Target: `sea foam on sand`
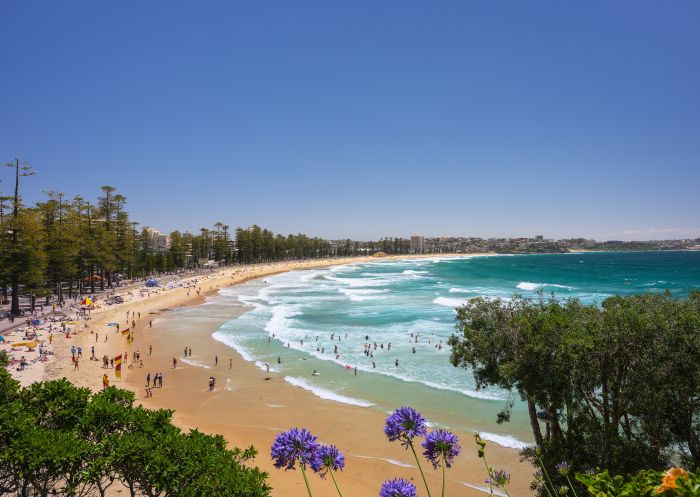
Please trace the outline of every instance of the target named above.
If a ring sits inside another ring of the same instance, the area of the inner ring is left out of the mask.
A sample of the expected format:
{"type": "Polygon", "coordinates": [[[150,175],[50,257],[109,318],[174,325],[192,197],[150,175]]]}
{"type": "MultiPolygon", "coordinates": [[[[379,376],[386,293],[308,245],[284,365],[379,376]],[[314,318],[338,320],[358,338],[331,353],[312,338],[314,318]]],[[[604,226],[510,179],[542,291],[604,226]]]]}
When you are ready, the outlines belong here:
{"type": "Polygon", "coordinates": [[[341,395],[321,387],[316,386],[301,378],[287,376],[283,379],[288,383],[308,391],[320,398],[346,404],[362,407],[369,407],[374,404],[361,399],[357,399],[341,395]]]}

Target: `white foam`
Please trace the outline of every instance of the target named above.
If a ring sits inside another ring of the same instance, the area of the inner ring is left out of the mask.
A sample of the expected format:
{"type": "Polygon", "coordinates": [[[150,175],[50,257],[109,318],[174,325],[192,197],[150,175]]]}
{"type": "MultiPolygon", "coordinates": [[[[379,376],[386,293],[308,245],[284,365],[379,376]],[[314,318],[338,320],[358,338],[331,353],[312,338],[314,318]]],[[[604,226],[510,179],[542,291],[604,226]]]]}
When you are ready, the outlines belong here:
{"type": "Polygon", "coordinates": [[[358,302],[370,300],[381,300],[387,298],[384,296],[379,295],[390,291],[387,289],[374,289],[352,288],[342,288],[338,289],[339,294],[340,293],[347,296],[350,300],[358,302]]]}
{"type": "Polygon", "coordinates": [[[203,363],[199,361],[193,359],[185,358],[181,358],[180,360],[185,363],[193,366],[200,367],[207,369],[210,369],[210,366],[206,365],[203,363]]]}
{"type": "Polygon", "coordinates": [[[230,335],[220,331],[217,331],[212,334],[212,338],[232,348],[245,360],[251,362],[255,361],[255,358],[251,355],[249,351],[236,342],[234,338],[230,335]]]}
{"type": "Polygon", "coordinates": [[[511,448],[520,450],[532,445],[521,441],[511,436],[505,435],[500,435],[486,432],[482,432],[480,435],[482,439],[490,441],[507,448],[511,448]]]}
{"type": "Polygon", "coordinates": [[[521,282],[515,286],[517,288],[528,291],[532,291],[537,289],[541,287],[542,285],[537,283],[525,282],[521,282]]]}
{"type": "Polygon", "coordinates": [[[300,277],[300,281],[306,282],[311,280],[324,273],[326,271],[308,271],[300,277]]]}
{"type": "Polygon", "coordinates": [[[496,489],[491,489],[490,487],[483,485],[476,485],[464,482],[463,481],[463,485],[465,486],[484,493],[492,495],[496,495],[500,497],[509,497],[505,494],[496,489]]]}
{"type": "Polygon", "coordinates": [[[411,275],[418,276],[423,274],[427,274],[429,273],[428,271],[414,270],[405,270],[401,273],[407,275],[411,275]]]}
{"type": "Polygon", "coordinates": [[[380,460],[388,463],[394,465],[407,468],[414,468],[411,464],[404,463],[395,459],[378,457],[360,455],[349,453],[347,454],[351,456],[362,459],[380,460]]]}
{"type": "Polygon", "coordinates": [[[363,407],[371,407],[373,404],[364,400],[349,397],[341,395],[321,387],[316,386],[301,378],[286,376],[284,380],[293,385],[299,387],[312,393],[318,397],[325,400],[330,400],[341,403],[363,407]]]}
{"type": "Polygon", "coordinates": [[[573,287],[563,285],[548,283],[521,282],[515,287],[527,291],[533,291],[538,289],[542,287],[552,287],[572,290],[575,288],[573,287]]]}
{"type": "Polygon", "coordinates": [[[289,329],[289,318],[300,314],[298,306],[286,304],[278,305],[271,308],[272,316],[266,324],[264,329],[270,334],[274,333],[276,334],[282,331],[289,329]]]}
{"type": "Polygon", "coordinates": [[[266,405],[271,408],[282,408],[286,407],[286,406],[278,404],[273,404],[267,403],[266,405]]]}
{"type": "Polygon", "coordinates": [[[444,306],[449,307],[454,309],[455,308],[466,304],[469,300],[444,297],[438,297],[432,301],[433,303],[444,306]]]}

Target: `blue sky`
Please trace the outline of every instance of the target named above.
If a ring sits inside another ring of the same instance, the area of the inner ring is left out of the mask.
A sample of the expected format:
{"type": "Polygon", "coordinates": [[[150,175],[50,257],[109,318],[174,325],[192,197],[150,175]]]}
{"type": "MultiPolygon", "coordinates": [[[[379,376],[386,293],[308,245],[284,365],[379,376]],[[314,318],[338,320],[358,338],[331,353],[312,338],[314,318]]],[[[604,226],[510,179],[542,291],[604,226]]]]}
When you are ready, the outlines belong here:
{"type": "MultiPolygon", "coordinates": [[[[378,1],[181,2],[175,1],[69,2],[5,0],[0,4],[0,161],[20,158],[31,162],[38,174],[26,181],[25,201],[39,200],[48,189],[92,197],[104,183],[113,185],[128,198],[128,208],[135,219],[163,230],[200,228],[220,220],[234,227],[256,223],[276,231],[361,239],[417,234],[495,236],[543,234],[548,237],[591,236],[601,239],[675,238],[700,235],[700,1],[678,1],[378,1]]],[[[0,192],[10,190],[9,170],[0,172],[0,192]]]]}

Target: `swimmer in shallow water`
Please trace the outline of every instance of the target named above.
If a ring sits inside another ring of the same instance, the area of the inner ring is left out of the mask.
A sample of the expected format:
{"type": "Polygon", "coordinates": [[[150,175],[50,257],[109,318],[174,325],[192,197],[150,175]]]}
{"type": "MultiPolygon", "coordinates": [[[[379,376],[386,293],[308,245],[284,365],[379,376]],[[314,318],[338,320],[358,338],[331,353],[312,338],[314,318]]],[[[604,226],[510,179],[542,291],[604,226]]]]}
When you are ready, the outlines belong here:
{"type": "Polygon", "coordinates": [[[321,374],[316,370],[315,369],[312,373],[312,376],[318,376],[321,374]]]}

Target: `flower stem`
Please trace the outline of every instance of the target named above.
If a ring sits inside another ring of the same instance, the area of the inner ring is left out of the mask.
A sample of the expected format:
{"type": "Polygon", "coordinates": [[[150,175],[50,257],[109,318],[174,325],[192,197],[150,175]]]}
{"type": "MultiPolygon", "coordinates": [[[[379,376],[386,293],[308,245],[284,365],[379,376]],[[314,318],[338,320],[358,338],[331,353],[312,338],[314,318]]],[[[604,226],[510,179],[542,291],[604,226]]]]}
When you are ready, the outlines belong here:
{"type": "Polygon", "coordinates": [[[309,484],[305,470],[304,464],[300,462],[300,467],[307,489],[309,496],[310,497],[312,497],[312,493],[309,484]]]}
{"type": "Polygon", "coordinates": [[[511,497],[510,494],[507,489],[506,485],[504,484],[502,487],[507,496],[507,497],[511,497]]]}
{"type": "Polygon", "coordinates": [[[334,476],[334,474],[333,470],[329,470],[329,472],[337,490],[340,497],[343,497],[343,495],[334,476]]]}
{"type": "Polygon", "coordinates": [[[442,458],[442,492],[441,496],[444,497],[445,493],[445,458],[443,453],[442,458]]]}
{"type": "Polygon", "coordinates": [[[426,490],[428,497],[431,497],[431,495],[427,482],[426,478],[422,469],[421,465],[414,448],[413,444],[411,440],[410,441],[409,439],[408,444],[412,451],[416,460],[418,468],[420,472],[426,488],[426,490]]]}
{"type": "Polygon", "coordinates": [[[490,493],[492,496],[493,494],[493,487],[491,471],[487,463],[485,456],[482,456],[487,472],[489,485],[490,493]]]}
{"type": "MultiPolygon", "coordinates": [[[[541,458],[537,452],[535,452],[535,454],[537,458],[543,473],[546,478],[547,481],[552,488],[556,495],[556,489],[552,483],[547,470],[541,458]]],[[[546,482],[543,481],[543,482],[545,489],[550,497],[554,497],[554,494],[552,494],[547,486],[546,482]]]]}
{"type": "Polygon", "coordinates": [[[572,483],[567,473],[565,476],[569,485],[572,490],[574,497],[578,497],[578,496],[572,483]]]}

